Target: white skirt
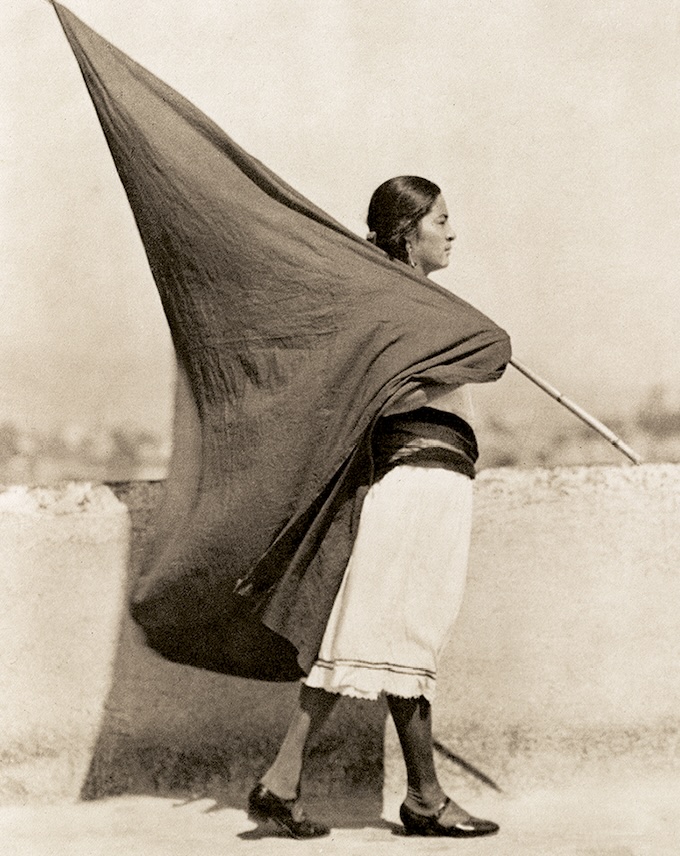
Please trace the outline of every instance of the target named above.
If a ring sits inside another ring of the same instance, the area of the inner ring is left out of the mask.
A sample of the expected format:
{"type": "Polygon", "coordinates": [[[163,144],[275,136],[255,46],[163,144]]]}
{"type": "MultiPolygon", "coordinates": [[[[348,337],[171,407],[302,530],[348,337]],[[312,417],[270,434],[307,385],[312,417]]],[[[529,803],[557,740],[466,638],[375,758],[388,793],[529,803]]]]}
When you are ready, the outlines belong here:
{"type": "Polygon", "coordinates": [[[324,635],[317,660],[304,682],[309,686],[358,698],[375,700],[382,693],[406,697],[435,698],[437,658],[447,640],[461,604],[466,577],[472,514],[473,481],[465,475],[441,468],[405,465],[395,467],[370,488],[362,508],[356,541],[324,635]]]}

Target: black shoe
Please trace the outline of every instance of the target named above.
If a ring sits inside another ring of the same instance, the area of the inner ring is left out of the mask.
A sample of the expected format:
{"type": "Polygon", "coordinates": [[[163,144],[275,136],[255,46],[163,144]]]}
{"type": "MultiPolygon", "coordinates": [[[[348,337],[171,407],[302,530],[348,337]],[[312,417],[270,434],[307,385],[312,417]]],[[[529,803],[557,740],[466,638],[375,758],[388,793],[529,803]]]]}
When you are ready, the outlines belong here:
{"type": "Polygon", "coordinates": [[[499,830],[499,826],[494,822],[469,816],[466,820],[460,821],[452,826],[444,826],[439,821],[451,801],[448,797],[437,812],[433,815],[423,815],[415,812],[402,803],[400,810],[400,816],[407,834],[425,836],[474,837],[493,834],[499,830]]]}
{"type": "Polygon", "coordinates": [[[299,839],[322,837],[330,833],[329,827],[309,820],[304,814],[296,799],[284,799],[279,797],[259,783],[251,791],[248,798],[248,815],[250,819],[260,822],[272,821],[294,838],[299,839]]]}

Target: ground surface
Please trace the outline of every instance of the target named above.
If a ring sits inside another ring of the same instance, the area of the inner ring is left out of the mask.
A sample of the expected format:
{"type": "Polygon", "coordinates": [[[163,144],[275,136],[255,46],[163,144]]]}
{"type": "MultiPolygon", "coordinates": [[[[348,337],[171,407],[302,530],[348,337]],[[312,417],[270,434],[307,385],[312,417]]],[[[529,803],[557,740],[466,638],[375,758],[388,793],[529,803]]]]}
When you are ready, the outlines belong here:
{"type": "Polygon", "coordinates": [[[498,836],[470,841],[405,837],[397,824],[362,816],[360,805],[320,803],[314,807],[314,816],[336,824],[330,838],[300,842],[259,831],[242,810],[231,808],[215,809],[213,800],[184,801],[180,798],[122,797],[77,804],[10,806],[0,808],[0,837],[4,856],[213,856],[233,854],[318,854],[324,856],[355,854],[431,854],[454,853],[479,856],[678,856],[680,852],[680,782],[661,776],[644,780],[571,783],[558,791],[553,789],[511,798],[489,792],[468,805],[478,815],[491,817],[502,825],[498,836]]]}

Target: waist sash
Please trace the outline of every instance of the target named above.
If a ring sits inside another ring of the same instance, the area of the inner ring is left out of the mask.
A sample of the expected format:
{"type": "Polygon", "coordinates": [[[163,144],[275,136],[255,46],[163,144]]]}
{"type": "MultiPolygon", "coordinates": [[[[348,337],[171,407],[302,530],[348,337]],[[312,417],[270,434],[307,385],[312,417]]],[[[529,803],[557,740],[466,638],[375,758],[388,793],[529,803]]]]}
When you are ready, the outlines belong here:
{"type": "Polygon", "coordinates": [[[457,415],[429,407],[423,407],[416,410],[385,417],[379,420],[373,435],[373,451],[376,479],[380,478],[394,466],[405,465],[440,467],[458,472],[471,478],[475,478],[475,463],[478,458],[478,447],[473,429],[467,422],[457,415]]]}

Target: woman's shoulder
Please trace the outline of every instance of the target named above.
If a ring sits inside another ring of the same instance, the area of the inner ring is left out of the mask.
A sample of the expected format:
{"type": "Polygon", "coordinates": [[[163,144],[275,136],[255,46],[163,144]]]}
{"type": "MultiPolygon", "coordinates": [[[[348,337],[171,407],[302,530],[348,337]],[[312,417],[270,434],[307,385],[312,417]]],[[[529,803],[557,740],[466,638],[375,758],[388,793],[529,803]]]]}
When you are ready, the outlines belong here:
{"type": "Polygon", "coordinates": [[[427,406],[439,410],[454,414],[461,417],[471,425],[474,413],[473,410],[472,398],[469,386],[458,386],[456,387],[434,387],[425,390],[427,401],[427,406]]]}

